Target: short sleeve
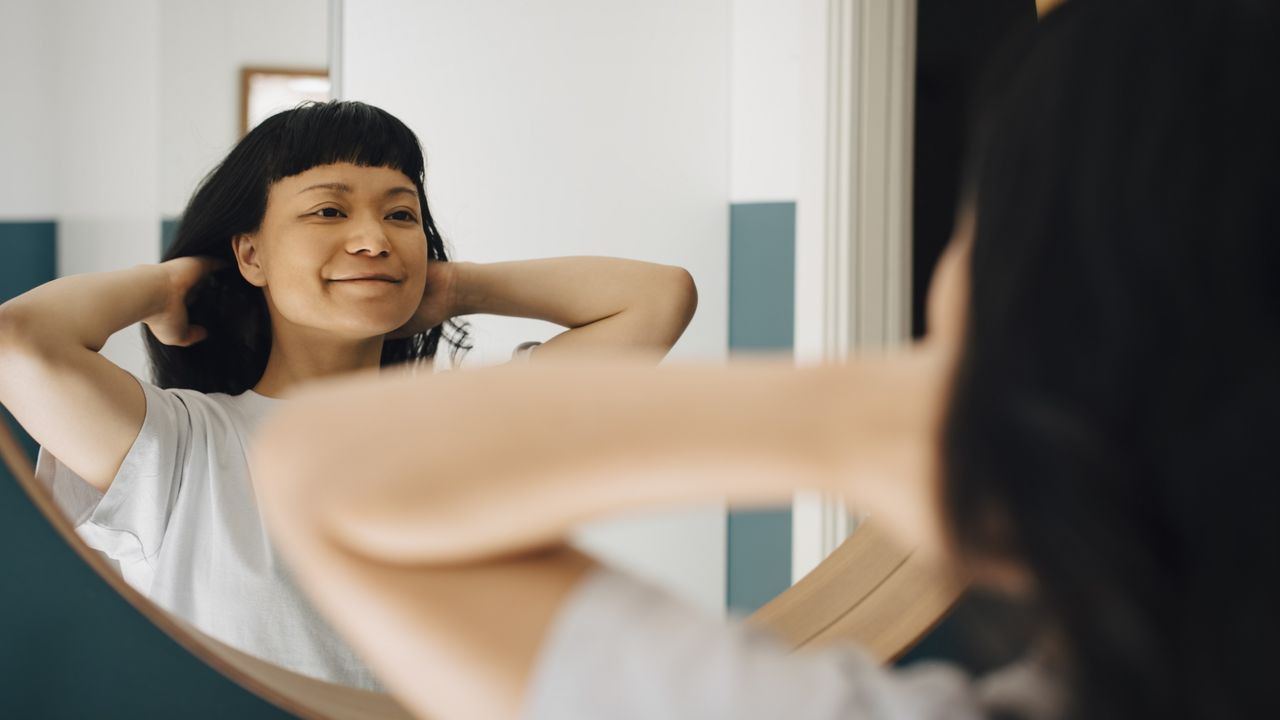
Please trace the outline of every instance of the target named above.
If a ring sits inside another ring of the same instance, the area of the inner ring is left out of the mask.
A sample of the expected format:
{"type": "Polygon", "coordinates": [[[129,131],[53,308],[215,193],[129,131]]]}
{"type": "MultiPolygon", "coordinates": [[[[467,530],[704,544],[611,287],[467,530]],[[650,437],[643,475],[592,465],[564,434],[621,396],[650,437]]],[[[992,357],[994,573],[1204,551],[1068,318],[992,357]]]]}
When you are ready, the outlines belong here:
{"type": "Polygon", "coordinates": [[[525,697],[524,720],[571,720],[581,718],[692,720],[708,718],[822,720],[975,720],[980,717],[968,677],[954,668],[938,664],[907,670],[890,670],[880,667],[870,656],[854,647],[792,653],[770,636],[737,622],[727,623],[686,606],[660,590],[606,568],[586,578],[567,600],[545,639],[525,697]]]}
{"type": "Polygon", "coordinates": [[[151,561],[159,550],[181,485],[183,463],[192,435],[192,418],[184,397],[197,393],[193,391],[165,389],[140,381],[146,401],[146,419],[105,495],[82,479],[44,448],[40,448],[36,470],[37,480],[45,485],[87,544],[119,562],[127,579],[143,588],[149,586],[151,561]]]}

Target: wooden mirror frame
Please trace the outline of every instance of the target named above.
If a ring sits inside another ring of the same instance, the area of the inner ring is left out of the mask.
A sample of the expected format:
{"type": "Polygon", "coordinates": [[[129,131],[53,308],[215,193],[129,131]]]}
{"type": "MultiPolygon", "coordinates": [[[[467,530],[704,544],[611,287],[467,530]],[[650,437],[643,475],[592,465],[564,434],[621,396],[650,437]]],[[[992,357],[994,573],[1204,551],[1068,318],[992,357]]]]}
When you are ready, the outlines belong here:
{"type": "MultiPolygon", "coordinates": [[[[866,522],[816,569],[749,618],[749,622],[771,629],[794,649],[840,641],[855,641],[886,662],[905,652],[947,614],[963,588],[946,573],[925,563],[921,557],[892,543],[874,522],[866,522]]],[[[6,422],[0,419],[0,455],[36,509],[100,579],[185,650],[244,689],[297,716],[319,720],[401,720],[414,717],[387,694],[346,687],[303,676],[247,654],[214,639],[160,608],[124,581],[101,556],[84,544],[45,488],[35,480],[34,467],[6,422]]]]}

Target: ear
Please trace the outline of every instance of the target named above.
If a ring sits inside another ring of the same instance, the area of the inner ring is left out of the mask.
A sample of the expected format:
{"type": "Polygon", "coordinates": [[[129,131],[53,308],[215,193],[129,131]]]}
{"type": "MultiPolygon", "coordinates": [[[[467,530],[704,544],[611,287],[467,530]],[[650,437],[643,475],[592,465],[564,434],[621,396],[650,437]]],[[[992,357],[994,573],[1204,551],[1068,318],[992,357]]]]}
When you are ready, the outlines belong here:
{"type": "Polygon", "coordinates": [[[251,284],[258,287],[266,287],[265,274],[261,268],[257,251],[257,239],[255,235],[243,232],[232,239],[232,249],[241,275],[251,284]]]}

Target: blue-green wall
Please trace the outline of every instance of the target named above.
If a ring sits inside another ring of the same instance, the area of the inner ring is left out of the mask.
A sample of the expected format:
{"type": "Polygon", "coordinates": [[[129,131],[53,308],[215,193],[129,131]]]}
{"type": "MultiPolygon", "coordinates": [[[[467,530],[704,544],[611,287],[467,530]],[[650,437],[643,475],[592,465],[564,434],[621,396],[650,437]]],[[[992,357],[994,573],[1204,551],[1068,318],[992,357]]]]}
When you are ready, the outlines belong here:
{"type": "MultiPolygon", "coordinates": [[[[729,348],[732,355],[756,352],[791,354],[794,342],[795,250],[795,203],[791,202],[739,203],[730,207],[729,348]]],[[[729,512],[727,521],[726,604],[731,613],[750,614],[790,586],[792,531],[790,506],[774,509],[729,512]]]]}
{"type": "Polygon", "coordinates": [[[175,239],[180,218],[167,218],[161,220],[161,257],[164,254],[175,239]]]}
{"type": "MultiPolygon", "coordinates": [[[[0,304],[56,277],[56,223],[52,221],[32,221],[10,222],[0,221],[0,304]]],[[[11,416],[0,407],[0,421],[9,423],[31,457],[35,457],[36,445],[24,431],[14,423],[11,416]]],[[[0,480],[11,480],[7,469],[0,462],[0,480]]]]}
{"type": "Polygon", "coordinates": [[[38,221],[6,222],[0,221],[0,303],[56,277],[56,224],[52,221],[38,221]]]}

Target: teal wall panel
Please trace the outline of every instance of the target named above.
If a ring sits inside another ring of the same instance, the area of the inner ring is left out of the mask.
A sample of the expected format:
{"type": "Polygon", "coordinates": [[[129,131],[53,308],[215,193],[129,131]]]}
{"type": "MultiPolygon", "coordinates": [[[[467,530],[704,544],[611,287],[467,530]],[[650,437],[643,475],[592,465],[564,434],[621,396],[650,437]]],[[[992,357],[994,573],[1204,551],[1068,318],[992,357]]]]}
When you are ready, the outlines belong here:
{"type": "MultiPolygon", "coordinates": [[[[730,207],[729,348],[732,355],[755,352],[791,353],[794,344],[795,202],[738,203],[730,207]]],[[[791,509],[785,508],[730,512],[727,521],[727,573],[726,605],[732,613],[750,614],[791,585],[791,509]]]]}
{"type": "Polygon", "coordinates": [[[56,224],[51,221],[17,222],[0,222],[0,303],[56,277],[56,224]]]}
{"type": "Polygon", "coordinates": [[[753,351],[791,352],[794,342],[795,234],[795,203],[752,203],[732,205],[730,223],[730,258],[729,349],[732,354],[753,351]]]}
{"type": "MultiPolygon", "coordinates": [[[[34,221],[10,222],[0,221],[0,303],[7,301],[56,277],[56,223],[52,221],[34,221]]],[[[13,422],[12,417],[0,407],[0,422],[8,422],[29,455],[34,458],[37,446],[25,432],[13,422]]],[[[0,463],[0,477],[9,478],[8,470],[0,463]]]]}
{"type": "Polygon", "coordinates": [[[161,220],[161,258],[172,244],[176,236],[180,218],[166,218],[161,220]]]}
{"type": "Polygon", "coordinates": [[[727,569],[727,608],[732,613],[744,615],[754,612],[789,587],[791,576],[792,517],[790,507],[775,509],[730,511],[727,520],[728,546],[727,569]]]}

